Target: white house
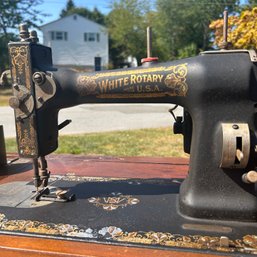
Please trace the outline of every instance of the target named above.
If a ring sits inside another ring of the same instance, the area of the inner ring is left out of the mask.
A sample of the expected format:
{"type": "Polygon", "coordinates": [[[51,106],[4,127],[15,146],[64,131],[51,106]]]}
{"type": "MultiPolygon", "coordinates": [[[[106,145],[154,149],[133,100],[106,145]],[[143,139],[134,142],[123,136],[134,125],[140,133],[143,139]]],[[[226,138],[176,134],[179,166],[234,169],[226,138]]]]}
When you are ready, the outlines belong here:
{"type": "Polygon", "coordinates": [[[55,65],[66,66],[94,66],[95,61],[95,57],[101,57],[101,66],[107,66],[109,61],[109,55],[108,36],[107,29],[101,25],[77,14],[73,14],[44,25],[40,27],[43,33],[43,44],[52,48],[53,62],[55,65]]]}

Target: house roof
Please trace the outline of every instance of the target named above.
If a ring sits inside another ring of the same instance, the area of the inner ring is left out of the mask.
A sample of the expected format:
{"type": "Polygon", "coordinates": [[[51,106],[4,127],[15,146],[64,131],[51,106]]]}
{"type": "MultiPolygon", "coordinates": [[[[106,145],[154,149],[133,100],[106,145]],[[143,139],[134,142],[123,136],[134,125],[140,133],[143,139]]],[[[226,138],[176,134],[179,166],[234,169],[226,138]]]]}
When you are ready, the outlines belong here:
{"type": "Polygon", "coordinates": [[[41,27],[39,28],[47,27],[48,25],[56,23],[61,21],[62,20],[66,19],[72,16],[76,15],[80,17],[86,21],[92,22],[92,23],[96,24],[104,29],[106,28],[106,27],[96,22],[82,16],[76,13],[72,14],[66,16],[53,21],[42,25],[38,27],[41,27]]]}

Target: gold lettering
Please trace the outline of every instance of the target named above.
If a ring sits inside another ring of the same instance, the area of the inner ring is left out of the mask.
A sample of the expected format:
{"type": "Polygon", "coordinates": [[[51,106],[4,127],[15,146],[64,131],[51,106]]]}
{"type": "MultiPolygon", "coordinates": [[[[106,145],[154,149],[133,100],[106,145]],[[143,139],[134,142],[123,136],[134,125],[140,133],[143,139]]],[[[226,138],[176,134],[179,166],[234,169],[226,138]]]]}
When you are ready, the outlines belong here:
{"type": "Polygon", "coordinates": [[[147,92],[151,92],[152,90],[151,91],[151,86],[150,85],[146,85],[145,88],[146,93],[147,92]]]}
{"type": "Polygon", "coordinates": [[[158,76],[159,82],[161,82],[163,77],[164,76],[160,74],[156,75],[158,76]]]}
{"type": "Polygon", "coordinates": [[[143,78],[143,82],[147,82],[146,81],[148,75],[147,74],[143,74],[142,76],[143,78]]]}
{"type": "Polygon", "coordinates": [[[135,90],[134,86],[131,86],[127,88],[124,88],[124,92],[130,92],[128,93],[135,92],[135,90]]]}
{"type": "Polygon", "coordinates": [[[153,81],[152,78],[153,77],[149,74],[147,77],[146,83],[147,81],[148,83],[153,81]]]}
{"type": "Polygon", "coordinates": [[[143,87],[144,86],[140,85],[135,88],[137,88],[137,92],[143,92],[143,87]]]}
{"type": "Polygon", "coordinates": [[[118,84],[116,88],[118,87],[122,87],[123,86],[123,82],[124,78],[119,78],[121,79],[117,79],[118,84]]]}
{"type": "Polygon", "coordinates": [[[124,79],[124,86],[130,85],[129,84],[129,79],[130,78],[126,77],[124,79]]]}
{"type": "Polygon", "coordinates": [[[143,80],[142,76],[140,75],[138,75],[137,78],[137,83],[141,83],[143,80]]]}
{"type": "Polygon", "coordinates": [[[152,77],[153,81],[151,82],[158,82],[158,77],[155,73],[152,77]]]}
{"type": "Polygon", "coordinates": [[[110,90],[114,89],[115,85],[115,80],[111,80],[110,82],[109,80],[109,90],[110,90]]]}
{"type": "Polygon", "coordinates": [[[109,80],[107,79],[105,80],[104,80],[100,82],[98,82],[98,85],[100,89],[101,93],[106,93],[107,91],[108,84],[109,80]]]}
{"type": "MultiPolygon", "coordinates": [[[[131,75],[130,80],[131,85],[134,84],[143,83],[141,82],[148,83],[156,83],[161,82],[164,76],[165,75],[157,74],[152,74],[154,75],[148,74],[144,74],[140,75],[131,75]]],[[[123,79],[124,83],[124,85],[128,85],[129,83],[129,78],[127,77],[123,79]]]]}
{"type": "Polygon", "coordinates": [[[131,84],[136,84],[136,77],[138,76],[134,75],[131,75],[130,80],[131,84]]]}
{"type": "Polygon", "coordinates": [[[160,90],[158,86],[156,84],[154,87],[154,92],[158,92],[157,91],[159,92],[160,90]]]}

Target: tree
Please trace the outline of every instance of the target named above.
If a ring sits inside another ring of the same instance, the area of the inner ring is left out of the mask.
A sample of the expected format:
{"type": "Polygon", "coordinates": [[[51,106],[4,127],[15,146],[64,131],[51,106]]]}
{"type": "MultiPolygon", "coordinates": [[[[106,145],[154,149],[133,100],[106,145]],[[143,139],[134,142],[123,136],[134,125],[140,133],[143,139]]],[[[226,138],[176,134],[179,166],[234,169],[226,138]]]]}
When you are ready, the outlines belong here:
{"type": "MultiPolygon", "coordinates": [[[[249,49],[253,48],[257,49],[257,7],[242,11],[240,15],[237,16],[233,15],[228,18],[228,41],[231,45],[232,48],[239,49],[249,49]]],[[[219,19],[214,21],[210,24],[210,28],[214,30],[214,34],[215,38],[214,43],[215,46],[220,46],[223,41],[223,19],[219,19]]]]}
{"type": "Polygon", "coordinates": [[[13,29],[17,29],[20,23],[26,23],[30,26],[38,27],[36,23],[40,21],[40,15],[44,15],[34,7],[41,3],[41,0],[17,0],[13,1],[7,0],[1,0],[0,3],[0,61],[1,59],[0,66],[0,72],[8,67],[8,60],[7,45],[10,40],[16,40],[17,36],[12,33],[13,29]]]}
{"type": "Polygon", "coordinates": [[[231,11],[235,10],[239,4],[239,0],[218,0],[214,1],[198,0],[187,0],[183,1],[177,0],[169,1],[171,0],[157,0],[157,4],[156,9],[157,9],[155,27],[155,32],[159,39],[157,42],[158,46],[163,49],[162,59],[174,59],[194,55],[203,50],[206,50],[210,48],[210,33],[209,24],[211,20],[219,18],[226,6],[231,11]]]}
{"type": "Polygon", "coordinates": [[[7,0],[1,0],[0,3],[0,34],[4,34],[6,37],[8,33],[8,29],[17,29],[18,24],[24,22],[31,26],[37,27],[37,22],[41,20],[40,19],[39,15],[43,13],[34,8],[43,1],[39,0],[17,0],[13,1],[7,0]]]}
{"type": "Polygon", "coordinates": [[[149,11],[149,6],[148,1],[144,0],[116,0],[112,2],[112,10],[109,14],[107,18],[107,23],[109,34],[113,44],[112,45],[113,48],[117,48],[121,50],[119,58],[123,58],[124,59],[129,56],[135,56],[140,63],[140,58],[146,57],[146,33],[145,33],[147,25],[149,24],[147,20],[147,14],[149,11]]]}
{"type": "Polygon", "coordinates": [[[15,34],[11,33],[7,33],[6,35],[0,35],[0,76],[2,72],[3,71],[7,69],[8,69],[9,65],[8,45],[9,42],[12,41],[17,41],[18,39],[18,38],[15,34]]]}
{"type": "Polygon", "coordinates": [[[105,23],[105,15],[104,15],[95,7],[92,11],[85,7],[76,7],[73,1],[72,0],[68,0],[66,6],[66,8],[61,11],[60,16],[62,18],[69,15],[74,14],[78,14],[84,17],[94,21],[100,24],[104,25],[105,23]]]}
{"type": "Polygon", "coordinates": [[[248,0],[248,1],[246,5],[248,8],[252,8],[256,6],[257,4],[257,0],[248,0]]]}
{"type": "Polygon", "coordinates": [[[73,9],[75,8],[75,4],[74,4],[73,0],[68,0],[66,6],[66,8],[61,11],[60,17],[64,17],[67,16],[67,12],[68,13],[73,9]]]}

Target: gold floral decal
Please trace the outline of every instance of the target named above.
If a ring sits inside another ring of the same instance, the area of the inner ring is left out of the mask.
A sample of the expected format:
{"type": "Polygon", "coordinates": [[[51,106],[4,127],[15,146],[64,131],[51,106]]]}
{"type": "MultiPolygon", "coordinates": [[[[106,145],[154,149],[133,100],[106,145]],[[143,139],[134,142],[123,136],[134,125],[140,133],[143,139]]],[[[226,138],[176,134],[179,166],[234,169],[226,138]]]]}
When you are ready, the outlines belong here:
{"type": "Polygon", "coordinates": [[[21,153],[27,155],[34,155],[36,151],[34,141],[34,134],[33,136],[34,129],[32,128],[28,129],[24,129],[22,136],[21,135],[20,128],[18,128],[17,131],[18,131],[17,133],[19,138],[20,146],[21,153]]]}
{"type": "MultiPolygon", "coordinates": [[[[23,86],[26,90],[25,92],[29,94],[32,99],[31,93],[31,89],[32,85],[31,81],[32,73],[30,63],[29,47],[27,44],[26,46],[22,45],[23,46],[11,46],[9,51],[10,51],[12,67],[11,70],[13,83],[17,83],[23,86]]],[[[35,156],[37,153],[37,137],[33,122],[34,116],[29,116],[28,124],[25,130],[23,125],[19,122],[16,122],[16,126],[17,136],[20,152],[20,154],[31,156],[35,156]]],[[[15,109],[15,117],[22,117],[25,113],[20,109],[15,109]]],[[[31,112],[34,110],[32,105],[31,112]]],[[[28,116],[27,112],[24,117],[28,116]]],[[[34,104],[32,100],[33,106],[34,104]]]]}
{"type": "Polygon", "coordinates": [[[22,131],[20,123],[16,123],[16,128],[18,141],[20,145],[20,152],[21,154],[30,155],[34,155],[36,152],[35,143],[34,145],[35,131],[30,123],[30,125],[29,129],[25,129],[22,131]]]}
{"type": "Polygon", "coordinates": [[[19,74],[22,74],[24,65],[26,64],[27,60],[27,56],[28,46],[22,46],[18,47],[11,47],[10,50],[10,54],[12,58],[11,57],[12,63],[12,65],[15,66],[17,65],[18,70],[19,74]]]}
{"type": "Polygon", "coordinates": [[[0,230],[5,231],[22,232],[58,236],[62,236],[79,238],[90,239],[103,239],[118,242],[133,243],[149,245],[160,245],[168,247],[188,248],[206,250],[210,250],[226,252],[239,252],[244,253],[257,254],[257,235],[246,235],[241,239],[229,240],[227,246],[222,245],[220,237],[193,235],[183,235],[161,232],[156,232],[152,231],[146,232],[141,231],[139,232],[125,232],[120,228],[113,226],[104,227],[99,230],[75,225],[59,223],[59,224],[28,220],[8,220],[5,215],[0,213],[0,230]]]}
{"type": "Polygon", "coordinates": [[[92,77],[88,76],[80,76],[78,79],[78,85],[83,86],[84,84],[87,88],[87,92],[86,90],[87,95],[92,95],[96,94],[97,90],[97,84],[95,80],[95,78],[93,75],[92,77]]]}
{"type": "Polygon", "coordinates": [[[53,235],[70,236],[93,237],[89,235],[93,234],[92,233],[91,229],[84,229],[80,228],[76,225],[64,224],[59,224],[49,223],[47,224],[43,222],[38,221],[24,220],[8,220],[5,216],[4,214],[0,214],[0,229],[4,231],[14,231],[32,233],[42,234],[53,235]]]}
{"type": "Polygon", "coordinates": [[[129,195],[123,195],[120,193],[112,193],[112,196],[108,197],[92,197],[88,199],[89,202],[94,204],[96,207],[100,207],[107,211],[112,211],[118,209],[119,207],[123,208],[128,206],[129,205],[135,205],[139,203],[140,201],[140,200],[136,198],[129,195]]]}
{"type": "Polygon", "coordinates": [[[85,75],[82,75],[77,78],[77,84],[79,92],[81,96],[94,95],[98,98],[138,98],[155,97],[178,96],[186,96],[188,90],[188,86],[186,82],[187,71],[188,71],[187,63],[168,66],[160,66],[156,67],[135,69],[112,71],[85,75]]]}
{"type": "MultiPolygon", "coordinates": [[[[173,91],[173,95],[182,96],[186,96],[188,89],[188,87],[186,83],[187,68],[186,64],[181,64],[183,65],[173,66],[172,73],[168,74],[165,79],[164,81],[165,85],[173,91]]],[[[170,95],[172,94],[170,93],[169,93],[170,95]]]]}
{"type": "Polygon", "coordinates": [[[243,239],[231,240],[228,239],[228,245],[224,246],[221,242],[221,237],[206,236],[196,235],[191,235],[183,236],[183,235],[167,233],[149,231],[151,232],[120,232],[113,236],[113,239],[120,242],[126,242],[143,244],[154,245],[160,245],[169,247],[190,248],[194,249],[211,250],[225,252],[240,252],[253,254],[257,254],[257,235],[247,235],[242,238],[243,239]]]}

